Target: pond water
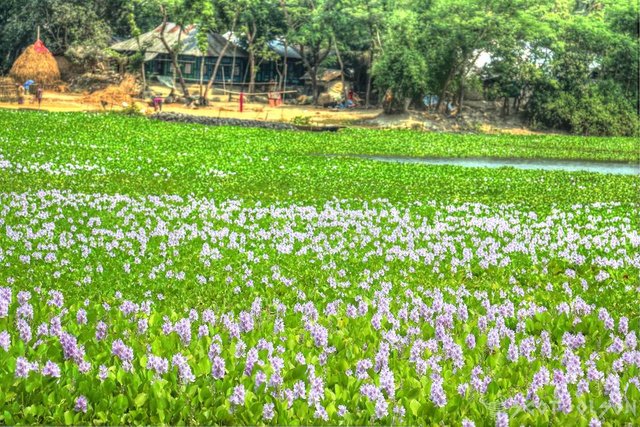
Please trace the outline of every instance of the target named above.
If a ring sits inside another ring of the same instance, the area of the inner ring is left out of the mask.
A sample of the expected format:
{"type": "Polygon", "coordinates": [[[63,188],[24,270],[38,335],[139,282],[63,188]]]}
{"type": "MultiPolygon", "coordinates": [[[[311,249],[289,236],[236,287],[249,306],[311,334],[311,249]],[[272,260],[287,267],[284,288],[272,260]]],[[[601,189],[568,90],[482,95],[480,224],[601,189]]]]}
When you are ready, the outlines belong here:
{"type": "Polygon", "coordinates": [[[537,170],[566,171],[572,172],[579,171],[592,172],[606,174],[631,175],[640,175],[640,164],[633,164],[618,162],[571,160],[539,159],[481,158],[448,158],[426,157],[413,157],[370,155],[352,155],[348,157],[354,157],[386,162],[415,163],[433,165],[449,165],[478,168],[490,168],[511,167],[521,169],[537,170]]]}

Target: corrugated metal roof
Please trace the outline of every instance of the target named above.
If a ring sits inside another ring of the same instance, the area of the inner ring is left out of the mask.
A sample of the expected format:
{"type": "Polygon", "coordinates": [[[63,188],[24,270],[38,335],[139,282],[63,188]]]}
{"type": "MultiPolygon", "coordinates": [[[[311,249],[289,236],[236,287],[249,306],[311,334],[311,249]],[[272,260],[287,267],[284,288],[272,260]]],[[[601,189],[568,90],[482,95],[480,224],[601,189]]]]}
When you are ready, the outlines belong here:
{"type": "MultiPolygon", "coordinates": [[[[272,50],[281,57],[285,57],[285,49],[284,42],[280,40],[273,40],[268,43],[271,50],[272,50]]],[[[301,55],[297,50],[290,46],[287,46],[286,53],[287,58],[294,59],[302,59],[301,55]]]]}
{"type": "MultiPolygon", "coordinates": [[[[166,42],[171,46],[176,45],[179,38],[181,45],[180,54],[185,55],[198,56],[211,56],[216,57],[220,55],[227,41],[224,37],[218,34],[210,32],[208,34],[208,46],[206,55],[203,55],[198,46],[198,28],[194,25],[189,25],[182,28],[178,25],[174,23],[167,23],[164,34],[166,42]]],[[[140,36],[140,43],[146,50],[145,61],[153,59],[156,55],[168,53],[163,44],[160,38],[160,33],[162,29],[162,24],[152,31],[145,33],[140,36]]],[[[138,51],[138,41],[134,37],[114,44],[110,47],[114,50],[122,52],[133,52],[138,51]]],[[[236,57],[248,57],[247,52],[242,48],[236,45],[236,57]]],[[[232,57],[234,53],[233,44],[227,48],[224,57],[232,57]]]]}

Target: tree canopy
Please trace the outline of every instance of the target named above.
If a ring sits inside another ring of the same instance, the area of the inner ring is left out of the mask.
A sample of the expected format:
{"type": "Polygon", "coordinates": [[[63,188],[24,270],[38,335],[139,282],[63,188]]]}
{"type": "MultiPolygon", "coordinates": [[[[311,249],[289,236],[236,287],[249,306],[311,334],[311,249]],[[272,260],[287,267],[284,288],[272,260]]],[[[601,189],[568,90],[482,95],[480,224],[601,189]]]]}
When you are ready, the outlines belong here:
{"type": "MultiPolygon", "coordinates": [[[[298,50],[313,86],[312,94],[317,95],[317,78],[324,67],[338,68],[355,80],[356,89],[364,95],[366,104],[380,102],[385,94],[394,94],[399,109],[410,102],[419,107],[423,95],[433,95],[442,111],[453,105],[459,111],[464,111],[466,93],[481,90],[489,98],[504,101],[504,112],[523,111],[535,125],[589,134],[637,133],[638,112],[639,38],[638,2],[633,0],[384,0],[5,0],[0,3],[0,70],[6,71],[24,48],[34,42],[38,26],[47,45],[55,55],[77,52],[79,46],[103,49],[117,38],[134,37],[161,24],[164,10],[171,22],[196,24],[204,30],[236,34],[250,55],[247,82],[251,86],[260,63],[274,58],[266,43],[277,38],[298,50]]],[[[282,65],[279,72],[286,73],[286,65],[282,65]]]]}

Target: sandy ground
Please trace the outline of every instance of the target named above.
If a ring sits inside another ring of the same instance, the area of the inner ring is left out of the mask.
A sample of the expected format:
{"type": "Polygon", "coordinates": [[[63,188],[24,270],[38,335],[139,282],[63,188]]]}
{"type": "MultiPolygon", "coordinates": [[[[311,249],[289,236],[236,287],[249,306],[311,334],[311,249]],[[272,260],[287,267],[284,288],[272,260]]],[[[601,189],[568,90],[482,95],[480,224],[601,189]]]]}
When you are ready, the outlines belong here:
{"type": "MultiPolygon", "coordinates": [[[[253,120],[290,122],[297,117],[308,117],[312,124],[349,124],[353,122],[372,119],[380,115],[381,110],[377,109],[334,110],[309,106],[301,106],[285,105],[278,107],[272,107],[259,103],[244,103],[243,113],[239,112],[239,104],[236,100],[232,102],[214,102],[208,107],[189,108],[181,104],[167,104],[163,105],[163,111],[189,114],[212,117],[248,119],[253,120]]],[[[84,95],[49,92],[45,92],[40,110],[60,112],[71,112],[104,111],[98,102],[84,102],[84,95]]],[[[28,98],[23,106],[15,103],[0,102],[0,108],[19,109],[38,109],[37,105],[28,98]]],[[[135,102],[145,114],[153,114],[153,108],[141,101],[135,102]]],[[[107,110],[115,111],[122,110],[122,105],[107,106],[107,110]]]]}
{"type": "MultiPolygon", "coordinates": [[[[237,100],[232,102],[214,101],[207,107],[189,108],[181,104],[164,104],[163,111],[211,117],[269,121],[290,122],[297,118],[309,118],[311,125],[344,125],[375,128],[409,128],[437,132],[441,131],[494,133],[526,135],[536,133],[516,123],[491,122],[475,123],[472,128],[462,126],[454,120],[419,112],[413,112],[390,116],[382,114],[382,109],[368,109],[336,110],[311,106],[285,105],[278,107],[271,107],[262,103],[244,103],[243,113],[239,112],[239,104],[237,100]]],[[[45,92],[41,108],[43,111],[70,112],[104,111],[99,102],[86,102],[86,95],[54,92],[45,92]]],[[[0,108],[33,110],[38,108],[29,97],[23,106],[13,102],[0,102],[0,108]]],[[[143,101],[135,101],[144,114],[153,114],[153,108],[143,101]]],[[[112,105],[105,109],[115,111],[122,110],[122,105],[112,105]]]]}

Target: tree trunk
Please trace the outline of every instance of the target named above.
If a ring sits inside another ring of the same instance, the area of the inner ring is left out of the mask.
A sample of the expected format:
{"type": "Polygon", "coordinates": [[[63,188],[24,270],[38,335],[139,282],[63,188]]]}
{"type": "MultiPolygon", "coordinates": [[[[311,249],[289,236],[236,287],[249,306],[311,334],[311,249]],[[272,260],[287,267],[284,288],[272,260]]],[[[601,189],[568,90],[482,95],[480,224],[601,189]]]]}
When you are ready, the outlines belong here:
{"type": "Polygon", "coordinates": [[[312,92],[313,102],[315,106],[318,106],[318,98],[317,71],[317,67],[313,67],[310,71],[310,75],[312,80],[312,92]]]}
{"type": "MultiPolygon", "coordinates": [[[[144,96],[144,92],[145,92],[147,88],[146,77],[145,65],[144,56],[145,56],[140,42],[140,38],[138,34],[136,37],[136,42],[138,47],[138,51],[142,54],[141,71],[142,86],[141,95],[144,96]]],[[[38,40],[39,38],[39,33],[40,29],[38,26],[38,40]]],[[[121,64],[119,62],[119,68],[121,68],[121,64]]]]}
{"type": "MultiPolygon", "coordinates": [[[[231,77],[230,75],[231,81],[231,88],[233,89],[234,78],[235,74],[236,61],[237,51],[237,47],[234,43],[234,48],[233,55],[231,73],[231,77]]],[[[231,92],[228,97],[228,100],[230,103],[231,99],[231,92]]]]}
{"type": "Polygon", "coordinates": [[[338,48],[337,41],[335,37],[335,34],[332,35],[334,48],[336,55],[340,68],[341,76],[341,80],[343,92],[345,102],[345,104],[348,98],[348,91],[346,85],[344,73],[344,65],[338,48]]]}
{"type": "MultiPolygon", "coordinates": [[[[231,41],[230,39],[234,32],[237,18],[237,14],[234,18],[231,28],[231,33],[229,37],[226,41],[214,65],[213,71],[203,95],[205,105],[208,104],[208,96],[209,92],[214,84],[218,69],[229,45],[230,45],[231,41]]],[[[234,43],[233,67],[235,67],[236,51],[236,47],[234,43]]],[[[233,68],[232,70],[232,77],[233,75],[233,68]]]]}
{"type": "Polygon", "coordinates": [[[255,59],[255,55],[252,49],[250,49],[249,52],[249,72],[250,74],[249,78],[248,93],[252,95],[255,91],[255,80],[256,74],[255,59]]]}
{"type": "MultiPolygon", "coordinates": [[[[206,103],[207,101],[209,92],[214,84],[217,73],[222,60],[230,42],[228,39],[216,60],[212,73],[212,74],[207,85],[203,96],[206,103]]],[[[234,63],[235,61],[235,53],[234,54],[234,63]]],[[[234,50],[235,51],[235,47],[234,50]]]]}
{"type": "Polygon", "coordinates": [[[365,99],[365,107],[368,108],[370,107],[370,100],[372,80],[372,73],[373,53],[373,49],[370,49],[369,54],[367,72],[367,83],[365,99]]]}
{"type": "Polygon", "coordinates": [[[440,109],[446,95],[447,90],[451,80],[455,74],[457,67],[458,66],[453,65],[452,66],[446,79],[441,91],[436,107],[436,111],[440,111],[440,109]]]}
{"type": "MultiPolygon", "coordinates": [[[[163,45],[167,51],[170,55],[174,69],[175,74],[176,73],[180,83],[181,88],[185,97],[189,97],[189,92],[184,80],[182,72],[178,64],[178,59],[177,61],[178,54],[175,49],[173,49],[169,46],[167,42],[164,34],[166,29],[167,21],[167,13],[165,7],[161,5],[161,11],[163,15],[163,22],[161,28],[160,35],[160,39],[163,45]]],[[[182,32],[182,28],[180,28],[180,32],[182,32]]]]}
{"type": "Polygon", "coordinates": [[[284,56],[283,77],[282,87],[281,89],[283,92],[281,95],[281,99],[283,104],[284,104],[286,95],[284,92],[286,92],[287,79],[288,63],[288,42],[286,38],[284,44],[285,52],[284,56]]]}
{"type": "Polygon", "coordinates": [[[253,31],[249,34],[247,34],[247,39],[249,59],[249,65],[250,77],[248,89],[248,94],[253,94],[255,91],[255,79],[257,71],[256,68],[255,47],[254,44],[255,38],[257,34],[257,25],[254,19],[252,22],[252,29],[253,31]]]}
{"type": "Polygon", "coordinates": [[[464,88],[464,81],[465,69],[464,65],[463,65],[461,70],[459,80],[460,78],[457,99],[458,109],[458,113],[459,115],[462,111],[463,106],[464,88]]]}
{"type": "Polygon", "coordinates": [[[203,88],[204,78],[205,66],[206,56],[202,56],[201,59],[200,69],[199,90],[200,105],[205,105],[204,101],[203,100],[203,88]]]}
{"type": "Polygon", "coordinates": [[[146,74],[145,67],[144,58],[143,58],[141,66],[141,70],[142,86],[142,93],[144,93],[146,91],[147,87],[146,78],[146,74]]]}

